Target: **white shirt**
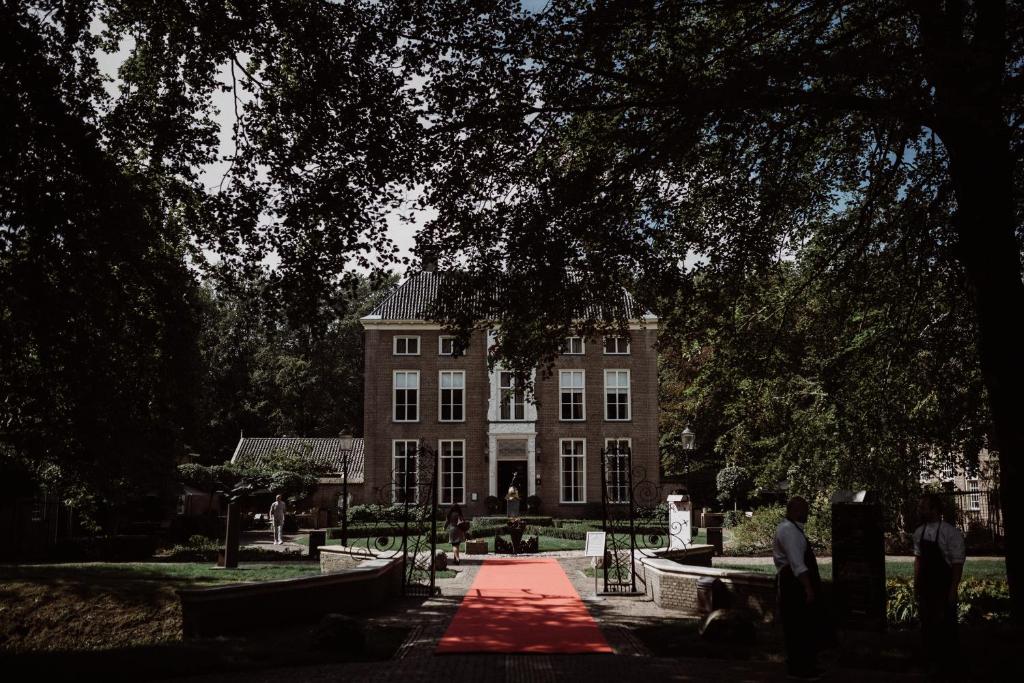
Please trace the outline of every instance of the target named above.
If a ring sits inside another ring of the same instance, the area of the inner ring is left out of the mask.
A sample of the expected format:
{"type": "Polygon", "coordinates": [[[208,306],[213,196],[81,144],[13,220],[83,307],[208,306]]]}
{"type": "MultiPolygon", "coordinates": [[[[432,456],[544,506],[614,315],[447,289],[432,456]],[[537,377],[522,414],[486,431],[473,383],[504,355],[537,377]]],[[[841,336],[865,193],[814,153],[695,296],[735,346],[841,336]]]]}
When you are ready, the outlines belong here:
{"type": "Polygon", "coordinates": [[[965,563],[965,543],[963,535],[958,529],[945,521],[928,523],[920,526],[913,532],[913,539],[914,555],[918,557],[922,556],[921,545],[922,540],[936,541],[941,552],[948,565],[965,563]]]}
{"type": "Polygon", "coordinates": [[[808,571],[804,558],[808,545],[807,539],[799,526],[787,518],[778,525],[773,544],[773,560],[778,571],[789,566],[795,576],[800,576],[808,571]]]}
{"type": "Polygon", "coordinates": [[[276,501],[271,505],[270,513],[273,518],[278,521],[284,521],[286,510],[286,504],[282,501],[276,501]]]}

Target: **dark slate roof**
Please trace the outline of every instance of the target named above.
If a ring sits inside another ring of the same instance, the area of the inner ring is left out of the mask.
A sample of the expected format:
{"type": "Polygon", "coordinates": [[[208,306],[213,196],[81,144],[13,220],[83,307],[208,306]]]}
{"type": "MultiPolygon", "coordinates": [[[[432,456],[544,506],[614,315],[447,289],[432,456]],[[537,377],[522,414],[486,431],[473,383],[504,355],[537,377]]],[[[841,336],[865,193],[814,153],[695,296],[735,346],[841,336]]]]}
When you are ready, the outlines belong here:
{"type": "MultiPolygon", "coordinates": [[[[422,271],[409,277],[396,289],[379,303],[364,320],[427,320],[427,311],[437,297],[439,284],[443,275],[434,272],[422,271]]],[[[623,288],[621,305],[625,308],[627,319],[654,318],[653,314],[641,308],[630,293],[623,288]]],[[[602,318],[600,307],[592,306],[586,309],[584,317],[602,318]]],[[[465,305],[475,305],[474,301],[465,305]]]]}
{"type": "MultiPolygon", "coordinates": [[[[318,464],[326,466],[331,473],[339,476],[343,469],[343,453],[340,448],[341,438],[309,438],[299,437],[253,438],[241,437],[230,462],[250,466],[258,466],[274,452],[283,450],[300,455],[318,464]]],[[[348,464],[348,478],[350,483],[362,483],[364,479],[365,456],[363,439],[357,438],[353,442],[348,464]]]]}

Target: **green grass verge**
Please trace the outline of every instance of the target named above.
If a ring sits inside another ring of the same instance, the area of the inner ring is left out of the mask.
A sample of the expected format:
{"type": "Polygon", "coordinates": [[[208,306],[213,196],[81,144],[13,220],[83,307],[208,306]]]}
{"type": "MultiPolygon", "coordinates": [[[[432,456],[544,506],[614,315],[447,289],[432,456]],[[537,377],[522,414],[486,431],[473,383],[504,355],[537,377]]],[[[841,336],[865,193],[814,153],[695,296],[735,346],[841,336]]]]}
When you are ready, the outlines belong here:
{"type": "Polygon", "coordinates": [[[95,580],[101,581],[156,582],[182,584],[219,584],[262,581],[318,575],[320,571],[319,564],[314,562],[269,564],[244,563],[237,569],[214,569],[210,563],[84,563],[41,565],[0,565],[0,581],[55,581],[68,580],[72,581],[95,580]]]}

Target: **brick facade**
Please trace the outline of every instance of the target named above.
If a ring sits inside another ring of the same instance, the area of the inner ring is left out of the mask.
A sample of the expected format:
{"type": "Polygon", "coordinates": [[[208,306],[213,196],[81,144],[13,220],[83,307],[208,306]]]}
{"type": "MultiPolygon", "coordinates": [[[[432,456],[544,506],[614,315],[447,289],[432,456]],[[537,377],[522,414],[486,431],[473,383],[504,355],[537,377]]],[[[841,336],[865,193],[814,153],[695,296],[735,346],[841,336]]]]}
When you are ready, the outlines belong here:
{"type": "MultiPolygon", "coordinates": [[[[364,317],[365,379],[364,425],[366,498],[383,502],[389,498],[394,440],[421,440],[435,450],[442,439],[465,441],[465,513],[469,516],[486,514],[484,499],[489,495],[504,496],[495,474],[498,455],[495,447],[498,441],[509,440],[528,444],[529,490],[542,498],[541,513],[559,517],[597,517],[601,500],[600,479],[600,452],[608,438],[631,439],[634,467],[643,466],[647,480],[659,483],[656,320],[650,316],[631,325],[630,354],[604,355],[602,340],[586,340],[584,355],[562,355],[548,378],[537,377],[536,421],[510,422],[487,418],[496,418],[496,375],[487,373],[486,332],[476,332],[464,354],[458,358],[439,354],[439,337],[444,334],[439,325],[387,316],[388,306],[381,307],[383,314],[364,317]],[[560,438],[585,439],[585,502],[560,504],[560,438]],[[579,369],[585,372],[585,421],[560,421],[559,373],[560,369],[579,369]],[[462,370],[465,374],[464,422],[442,422],[439,418],[439,373],[444,370],[462,370]],[[605,421],[605,369],[629,370],[630,376],[630,419],[626,421],[605,421]],[[416,422],[394,421],[394,372],[419,371],[419,410],[416,422]],[[395,336],[419,336],[419,355],[395,355],[395,336]]],[[[401,287],[393,297],[403,295],[401,287]]]]}

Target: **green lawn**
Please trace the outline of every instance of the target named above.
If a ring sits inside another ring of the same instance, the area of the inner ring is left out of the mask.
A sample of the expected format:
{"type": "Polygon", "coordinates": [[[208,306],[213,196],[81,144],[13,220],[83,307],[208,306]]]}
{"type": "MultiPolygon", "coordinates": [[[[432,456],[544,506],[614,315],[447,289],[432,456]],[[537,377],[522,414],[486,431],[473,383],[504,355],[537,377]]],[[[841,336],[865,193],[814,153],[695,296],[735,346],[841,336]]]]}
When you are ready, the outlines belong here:
{"type": "MultiPolygon", "coordinates": [[[[1006,579],[1005,561],[1001,558],[969,558],[965,565],[964,578],[989,579],[1006,579]]],[[[728,562],[716,563],[716,568],[736,569],[751,572],[771,574],[776,573],[773,564],[751,564],[743,563],[741,558],[728,558],[728,562]]],[[[886,560],[886,578],[913,578],[913,561],[886,560]]],[[[821,564],[820,573],[823,579],[828,580],[832,579],[832,569],[831,564],[821,564]]]]}
{"type": "Polygon", "coordinates": [[[84,581],[98,580],[102,581],[153,582],[184,584],[218,584],[261,581],[317,575],[321,571],[317,562],[296,563],[242,563],[238,569],[215,569],[211,563],[80,563],[37,565],[0,565],[0,581],[54,581],[61,580],[84,581]]]}

